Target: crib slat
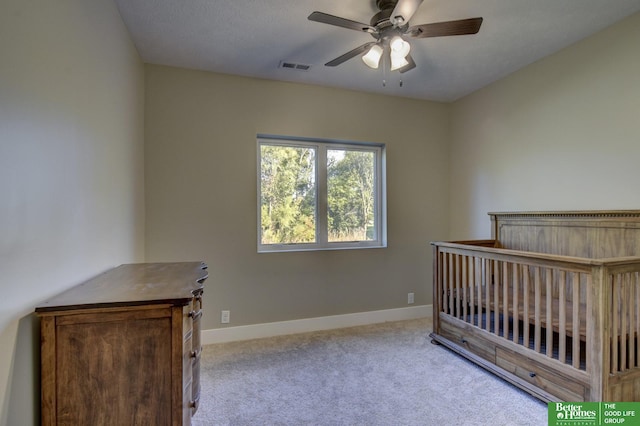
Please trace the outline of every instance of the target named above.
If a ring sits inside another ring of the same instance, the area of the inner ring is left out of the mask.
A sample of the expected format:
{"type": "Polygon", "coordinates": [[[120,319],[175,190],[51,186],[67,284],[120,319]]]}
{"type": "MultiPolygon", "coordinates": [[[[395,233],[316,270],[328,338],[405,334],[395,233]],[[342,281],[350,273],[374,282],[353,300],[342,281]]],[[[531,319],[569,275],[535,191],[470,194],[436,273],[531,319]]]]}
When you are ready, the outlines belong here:
{"type": "Polygon", "coordinates": [[[454,294],[455,290],[453,286],[454,278],[453,263],[453,259],[454,255],[449,252],[449,257],[447,260],[447,264],[449,272],[447,275],[447,281],[448,281],[447,285],[449,297],[449,315],[455,315],[455,309],[453,305],[456,298],[454,294]]]}
{"type": "Polygon", "coordinates": [[[513,343],[519,343],[519,302],[519,276],[520,264],[514,264],[512,268],[513,276],[513,310],[514,314],[513,327],[513,343]]]}
{"type": "Polygon", "coordinates": [[[461,267],[462,291],[463,295],[462,299],[462,318],[465,322],[467,321],[468,311],[467,307],[468,305],[468,298],[467,291],[469,283],[469,278],[467,272],[468,259],[467,256],[461,256],[461,267]]]}
{"type": "MultiPolygon", "coordinates": [[[[632,300],[635,307],[635,326],[636,334],[640,333],[640,301],[637,299],[640,299],[640,272],[635,272],[635,291],[636,297],[632,300]]],[[[640,351],[636,353],[636,366],[640,366],[640,351]]],[[[636,342],[638,342],[640,336],[636,336],[636,342]]]]}
{"type": "Polygon", "coordinates": [[[484,266],[484,261],[478,257],[476,267],[476,278],[477,294],[478,298],[477,302],[478,310],[477,321],[477,325],[480,329],[482,326],[482,284],[484,273],[483,274],[484,266]]]}
{"type": "Polygon", "coordinates": [[[456,302],[458,297],[456,293],[456,289],[455,285],[456,279],[456,274],[455,265],[456,255],[451,252],[449,262],[449,281],[450,281],[449,285],[450,291],[449,290],[450,304],[450,315],[456,317],[456,302]]]}
{"type": "Polygon", "coordinates": [[[629,368],[636,368],[635,353],[636,343],[637,335],[636,337],[637,330],[635,326],[635,313],[634,308],[636,297],[637,273],[630,274],[629,296],[628,300],[630,304],[629,315],[629,368]]]}
{"type": "Polygon", "coordinates": [[[535,297],[534,301],[535,305],[534,309],[535,313],[534,322],[534,350],[539,353],[541,349],[541,289],[540,268],[535,266],[534,273],[534,285],[535,297]]]}
{"type": "Polygon", "coordinates": [[[438,250],[438,268],[437,275],[439,295],[439,312],[446,312],[445,303],[445,295],[447,290],[444,284],[444,258],[445,254],[438,250]]]}
{"type": "Polygon", "coordinates": [[[640,367],[640,272],[635,272],[635,282],[634,289],[635,295],[633,300],[633,304],[635,307],[635,339],[636,345],[633,345],[636,349],[635,353],[636,367],[640,367]]]}
{"type": "Polygon", "coordinates": [[[553,356],[553,323],[552,300],[552,283],[553,285],[552,270],[548,268],[546,270],[546,310],[545,314],[546,320],[546,354],[549,358],[553,356]]]}
{"type": "Polygon", "coordinates": [[[454,269],[455,291],[455,317],[459,319],[461,315],[461,285],[460,278],[461,280],[460,271],[460,261],[461,255],[454,255],[454,269]]]}
{"type": "Polygon", "coordinates": [[[559,286],[559,359],[562,363],[566,363],[566,293],[566,280],[567,278],[565,270],[560,271],[559,286]]]}
{"type": "Polygon", "coordinates": [[[611,302],[612,306],[610,310],[612,318],[612,326],[611,341],[613,342],[611,345],[612,350],[611,363],[611,372],[613,373],[618,372],[618,351],[619,325],[619,291],[621,278],[620,274],[616,274],[613,279],[612,294],[611,302]]]}
{"type": "Polygon", "coordinates": [[[528,348],[530,347],[529,340],[530,342],[529,311],[529,265],[524,265],[522,270],[523,286],[523,344],[528,348]]]}
{"type": "Polygon", "coordinates": [[[443,306],[443,312],[449,314],[448,305],[448,259],[449,253],[443,253],[442,266],[442,279],[443,299],[442,308],[443,306]]]}
{"type": "Polygon", "coordinates": [[[490,332],[491,302],[490,294],[491,272],[490,270],[491,260],[487,259],[483,259],[484,272],[483,281],[483,285],[485,289],[485,302],[486,308],[485,329],[490,332]]]}
{"type": "Polygon", "coordinates": [[[474,300],[475,280],[475,267],[474,269],[475,261],[475,257],[469,255],[468,260],[469,269],[468,273],[470,286],[469,291],[469,306],[471,310],[470,314],[470,318],[469,322],[473,325],[473,318],[475,310],[474,300]]]}
{"type": "Polygon", "coordinates": [[[503,326],[503,337],[508,339],[509,333],[509,320],[508,322],[509,314],[509,291],[510,284],[509,265],[507,262],[503,262],[503,271],[502,275],[503,287],[503,320],[502,318],[503,326]]]}
{"type": "Polygon", "coordinates": [[[442,298],[442,302],[441,307],[443,313],[448,313],[448,296],[447,298],[448,288],[447,274],[448,268],[447,262],[448,254],[446,253],[442,253],[441,264],[441,280],[442,298]]]}
{"type": "MultiPolygon", "coordinates": [[[[573,280],[572,283],[573,284],[572,313],[573,314],[572,321],[573,328],[572,331],[572,363],[574,368],[580,368],[580,300],[581,273],[572,273],[573,280]]],[[[581,313],[584,315],[587,313],[581,313]]]]}
{"type": "MultiPolygon", "coordinates": [[[[584,318],[586,328],[586,341],[587,345],[585,348],[585,370],[590,371],[594,370],[601,372],[605,367],[601,364],[594,366],[592,363],[594,353],[589,346],[593,338],[593,326],[594,320],[593,315],[586,316],[590,308],[596,303],[594,300],[592,291],[586,291],[587,294],[585,298],[587,305],[587,311],[580,316],[584,318]]],[[[593,288],[593,275],[578,273],[578,285],[582,285],[583,277],[585,281],[585,287],[590,289],[593,288]]],[[[580,347],[579,341],[578,343],[574,343],[574,347],[577,345],[579,349],[580,347]]],[[[601,297],[603,296],[599,295],[597,296],[601,297]]]]}
{"type": "Polygon", "coordinates": [[[500,284],[501,280],[499,276],[500,271],[499,262],[494,260],[492,263],[493,278],[494,298],[493,310],[494,314],[493,316],[494,318],[493,325],[494,323],[494,334],[499,335],[500,329],[499,319],[500,309],[499,292],[500,294],[500,284]]]}
{"type": "Polygon", "coordinates": [[[628,311],[629,301],[628,296],[629,278],[629,274],[626,272],[622,278],[622,283],[620,305],[620,345],[620,371],[625,371],[627,368],[627,350],[626,346],[627,342],[627,329],[628,311]]]}

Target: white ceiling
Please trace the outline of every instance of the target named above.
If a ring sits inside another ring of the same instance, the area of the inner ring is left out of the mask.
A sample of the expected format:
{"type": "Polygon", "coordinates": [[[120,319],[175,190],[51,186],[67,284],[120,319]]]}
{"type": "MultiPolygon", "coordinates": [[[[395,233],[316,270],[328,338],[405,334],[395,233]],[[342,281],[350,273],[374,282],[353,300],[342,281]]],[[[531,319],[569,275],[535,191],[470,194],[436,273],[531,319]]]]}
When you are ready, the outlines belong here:
{"type": "Polygon", "coordinates": [[[412,56],[418,66],[404,74],[370,69],[357,57],[333,68],[323,64],[362,44],[374,39],[368,34],[307,20],[307,16],[315,10],[368,24],[371,17],[378,11],[373,0],[115,0],[125,23],[144,62],[275,80],[297,82],[391,95],[441,101],[453,101],[485,86],[535,61],[574,43],[640,10],[640,0],[425,0],[410,21],[410,25],[478,17],[483,17],[484,21],[478,35],[418,39],[410,39],[412,56]],[[313,65],[307,72],[280,68],[281,61],[313,65]]]}

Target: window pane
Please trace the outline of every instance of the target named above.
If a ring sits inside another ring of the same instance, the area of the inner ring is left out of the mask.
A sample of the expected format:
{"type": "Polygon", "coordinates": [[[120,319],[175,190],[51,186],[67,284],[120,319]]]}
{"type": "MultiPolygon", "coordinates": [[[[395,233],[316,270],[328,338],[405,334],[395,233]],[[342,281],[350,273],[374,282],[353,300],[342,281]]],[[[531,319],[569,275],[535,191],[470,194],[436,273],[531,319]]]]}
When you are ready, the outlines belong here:
{"type": "Polygon", "coordinates": [[[338,149],[328,149],[327,154],[327,183],[328,223],[328,242],[362,241],[377,240],[375,221],[375,152],[369,151],[338,149]]]}
{"type": "Polygon", "coordinates": [[[272,244],[313,243],[316,239],[315,229],[316,223],[315,159],[316,153],[314,148],[305,147],[267,145],[261,145],[261,244],[272,244]]]}

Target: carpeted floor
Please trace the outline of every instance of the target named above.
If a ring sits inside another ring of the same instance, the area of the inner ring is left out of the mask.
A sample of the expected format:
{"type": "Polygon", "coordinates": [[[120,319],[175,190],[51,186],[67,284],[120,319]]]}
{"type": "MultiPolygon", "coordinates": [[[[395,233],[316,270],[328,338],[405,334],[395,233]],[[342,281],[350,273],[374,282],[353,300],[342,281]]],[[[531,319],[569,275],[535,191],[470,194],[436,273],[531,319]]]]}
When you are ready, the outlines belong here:
{"type": "Polygon", "coordinates": [[[364,425],[368,426],[407,425],[510,425],[547,425],[547,409],[546,405],[442,347],[431,344],[428,335],[431,330],[430,318],[270,338],[205,346],[201,366],[202,393],[200,407],[193,419],[194,426],[215,425],[364,425]]]}

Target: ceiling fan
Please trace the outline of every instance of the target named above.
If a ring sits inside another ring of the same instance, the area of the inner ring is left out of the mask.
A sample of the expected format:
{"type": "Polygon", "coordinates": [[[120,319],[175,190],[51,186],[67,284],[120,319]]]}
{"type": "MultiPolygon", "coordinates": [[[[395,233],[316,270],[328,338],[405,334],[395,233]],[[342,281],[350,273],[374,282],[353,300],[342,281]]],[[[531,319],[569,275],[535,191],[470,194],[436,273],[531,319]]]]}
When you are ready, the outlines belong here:
{"type": "Polygon", "coordinates": [[[334,67],[356,56],[366,53],[361,59],[371,68],[378,68],[380,60],[387,50],[391,59],[391,71],[398,70],[401,74],[417,67],[410,54],[410,44],[403,38],[423,38],[475,34],[479,31],[483,18],[481,17],[409,26],[409,21],[424,0],[376,0],[376,5],[381,10],[371,18],[370,25],[316,11],[307,16],[309,20],[332,25],[371,34],[375,41],[366,43],[326,63],[325,66],[334,67]]]}

